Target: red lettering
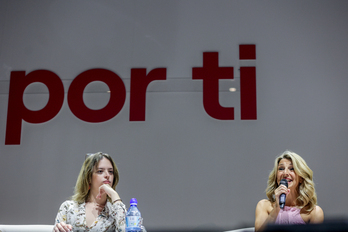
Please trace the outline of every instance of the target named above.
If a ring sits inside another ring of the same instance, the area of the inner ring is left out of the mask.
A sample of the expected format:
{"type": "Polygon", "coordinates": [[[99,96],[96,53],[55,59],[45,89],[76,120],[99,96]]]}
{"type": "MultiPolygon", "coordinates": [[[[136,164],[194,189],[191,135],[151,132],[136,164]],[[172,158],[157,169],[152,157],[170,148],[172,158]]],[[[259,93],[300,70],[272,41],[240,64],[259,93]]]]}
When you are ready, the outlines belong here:
{"type": "MultiPolygon", "coordinates": [[[[50,120],[57,115],[62,106],[64,98],[64,87],[60,78],[53,72],[46,70],[36,70],[26,75],[24,71],[11,71],[7,119],[5,145],[12,145],[20,144],[21,136],[22,120],[31,123],[42,123],[50,120]],[[23,102],[24,91],[30,84],[35,82],[41,82],[48,88],[49,94],[49,100],[45,107],[40,110],[35,111],[27,109],[23,102]]],[[[91,69],[81,73],[72,81],[68,91],[67,98],[68,105],[72,113],[81,120],[93,123],[103,122],[109,120],[118,114],[123,107],[126,97],[126,91],[125,86],[121,78],[113,72],[105,69],[91,69]],[[108,104],[101,109],[95,110],[88,108],[85,104],[83,98],[84,88],[93,81],[100,81],[105,83],[110,89],[110,98],[108,104]]],[[[203,80],[203,106],[207,114],[216,119],[221,120],[234,120],[234,107],[221,107],[219,100],[219,79],[234,79],[234,67],[219,67],[218,52],[203,52],[203,67],[192,67],[192,80],[203,80]]],[[[130,104],[129,121],[145,121],[146,115],[146,93],[148,85],[153,81],[158,80],[166,80],[166,68],[161,68],[153,69],[146,75],[146,68],[131,69],[130,104]]],[[[248,65],[240,67],[241,117],[242,120],[257,120],[256,84],[256,67],[248,65]]],[[[239,45],[239,56],[240,60],[256,60],[256,45],[239,45]]]]}
{"type": "Polygon", "coordinates": [[[148,86],[152,81],[157,80],[166,80],[166,68],[159,68],[152,70],[146,75],[146,68],[140,68],[138,69],[131,69],[131,80],[130,103],[130,113],[129,117],[130,121],[145,121],[146,109],[146,90],[148,86]]]}
{"type": "MultiPolygon", "coordinates": [[[[240,88],[241,96],[240,94],[241,110],[241,120],[256,120],[257,118],[256,85],[256,67],[240,67],[240,88]]],[[[244,45],[239,45],[239,49],[240,53],[239,56],[240,60],[256,60],[256,45],[244,45]]]]}
{"type": "Polygon", "coordinates": [[[195,67],[192,70],[192,79],[203,79],[203,103],[205,110],[207,114],[216,119],[223,120],[234,120],[234,107],[222,107],[219,102],[219,79],[234,79],[233,67],[219,67],[218,60],[218,52],[203,52],[203,68],[195,67]]]}
{"type": "Polygon", "coordinates": [[[241,110],[241,119],[244,120],[256,120],[257,118],[257,112],[256,91],[256,68],[254,67],[240,67],[240,88],[241,96],[240,94],[241,110]]]}
{"type": "Polygon", "coordinates": [[[111,71],[104,69],[92,69],[81,73],[73,80],[69,88],[68,95],[68,104],[70,109],[75,116],[81,120],[88,122],[94,123],[103,122],[109,120],[119,113],[123,106],[125,101],[126,95],[126,90],[123,82],[121,78],[116,74],[111,71]],[[108,104],[103,108],[98,110],[94,110],[89,108],[84,104],[83,97],[83,93],[86,86],[93,81],[100,81],[105,83],[109,87],[110,91],[110,98],[108,104]]]}
{"type": "Polygon", "coordinates": [[[11,73],[9,95],[7,118],[6,132],[5,145],[16,145],[20,144],[21,136],[22,120],[31,123],[42,123],[50,120],[58,114],[62,106],[64,98],[64,87],[60,78],[53,72],[46,70],[37,70],[25,75],[25,71],[12,71],[11,73]],[[40,82],[45,84],[49,91],[49,99],[45,107],[40,110],[33,111],[26,108],[23,102],[23,95],[27,86],[35,82],[40,82]]]}
{"type": "Polygon", "coordinates": [[[243,44],[239,45],[239,59],[242,60],[255,60],[256,58],[256,45],[252,44],[243,44]]]}

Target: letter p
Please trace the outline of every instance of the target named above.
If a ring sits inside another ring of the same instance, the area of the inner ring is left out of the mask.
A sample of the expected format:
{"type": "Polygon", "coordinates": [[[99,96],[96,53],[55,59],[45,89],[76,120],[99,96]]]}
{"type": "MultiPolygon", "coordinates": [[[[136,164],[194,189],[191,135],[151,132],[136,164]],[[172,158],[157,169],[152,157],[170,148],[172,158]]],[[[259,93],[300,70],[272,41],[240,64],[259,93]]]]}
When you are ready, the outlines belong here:
{"type": "Polygon", "coordinates": [[[9,94],[7,117],[5,145],[20,145],[21,137],[22,119],[30,123],[42,123],[50,120],[58,114],[62,106],[64,98],[64,87],[62,82],[56,74],[47,70],[37,70],[25,75],[25,71],[11,71],[9,94]],[[45,84],[49,91],[49,100],[45,107],[39,110],[35,111],[30,110],[24,105],[23,100],[24,91],[30,84],[36,82],[40,82],[45,84]]]}

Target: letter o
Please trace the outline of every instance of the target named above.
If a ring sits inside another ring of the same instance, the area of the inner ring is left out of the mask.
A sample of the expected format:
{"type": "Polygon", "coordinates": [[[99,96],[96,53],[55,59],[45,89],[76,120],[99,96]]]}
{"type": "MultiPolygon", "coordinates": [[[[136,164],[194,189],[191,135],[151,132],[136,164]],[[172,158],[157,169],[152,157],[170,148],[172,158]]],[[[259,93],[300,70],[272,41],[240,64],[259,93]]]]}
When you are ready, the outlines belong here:
{"type": "Polygon", "coordinates": [[[125,102],[126,96],[126,91],[125,86],[121,78],[115,73],[109,70],[103,69],[90,69],[79,74],[72,82],[69,88],[67,98],[69,107],[71,111],[75,116],[81,120],[88,122],[94,123],[103,122],[109,120],[118,114],[122,108],[125,102]],[[86,86],[93,81],[100,81],[105,83],[109,87],[110,91],[110,98],[108,104],[104,108],[96,110],[91,109],[86,106],[83,100],[83,93],[86,86]]]}

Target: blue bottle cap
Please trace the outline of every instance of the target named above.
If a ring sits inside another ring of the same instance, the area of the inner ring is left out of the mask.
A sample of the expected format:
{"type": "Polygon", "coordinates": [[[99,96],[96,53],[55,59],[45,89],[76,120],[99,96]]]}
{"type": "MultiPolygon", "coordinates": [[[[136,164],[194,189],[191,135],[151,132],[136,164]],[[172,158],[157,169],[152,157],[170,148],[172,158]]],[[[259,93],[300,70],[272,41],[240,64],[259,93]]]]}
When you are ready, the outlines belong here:
{"type": "Polygon", "coordinates": [[[132,198],[130,201],[130,205],[137,205],[137,199],[136,198],[132,198]]]}

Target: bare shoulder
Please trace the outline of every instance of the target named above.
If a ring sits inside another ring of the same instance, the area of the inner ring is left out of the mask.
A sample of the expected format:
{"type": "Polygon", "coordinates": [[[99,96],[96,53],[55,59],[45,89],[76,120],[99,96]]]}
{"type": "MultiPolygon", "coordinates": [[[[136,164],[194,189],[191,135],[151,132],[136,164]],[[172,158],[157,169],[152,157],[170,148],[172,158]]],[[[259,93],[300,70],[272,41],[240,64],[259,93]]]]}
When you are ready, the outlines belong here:
{"type": "Polygon", "coordinates": [[[262,230],[267,223],[267,220],[269,215],[272,210],[272,204],[269,200],[265,199],[261,200],[257,203],[257,204],[255,212],[255,231],[259,231],[262,230]]]}
{"type": "Polygon", "coordinates": [[[317,205],[314,210],[315,210],[315,214],[324,215],[324,213],[321,207],[317,205]]]}
{"type": "Polygon", "coordinates": [[[259,201],[258,204],[270,206],[273,204],[267,199],[263,199],[259,201]]]}
{"type": "Polygon", "coordinates": [[[322,214],[323,216],[324,213],[321,207],[317,205],[312,211],[311,213],[313,213],[317,215],[321,215],[322,214]]]}
{"type": "Polygon", "coordinates": [[[257,209],[269,211],[273,208],[272,205],[272,203],[267,199],[263,199],[259,201],[256,207],[257,209]]]}
{"type": "Polygon", "coordinates": [[[317,206],[311,211],[310,216],[311,216],[310,223],[319,223],[323,222],[324,218],[324,213],[321,207],[319,206],[317,206]]]}

